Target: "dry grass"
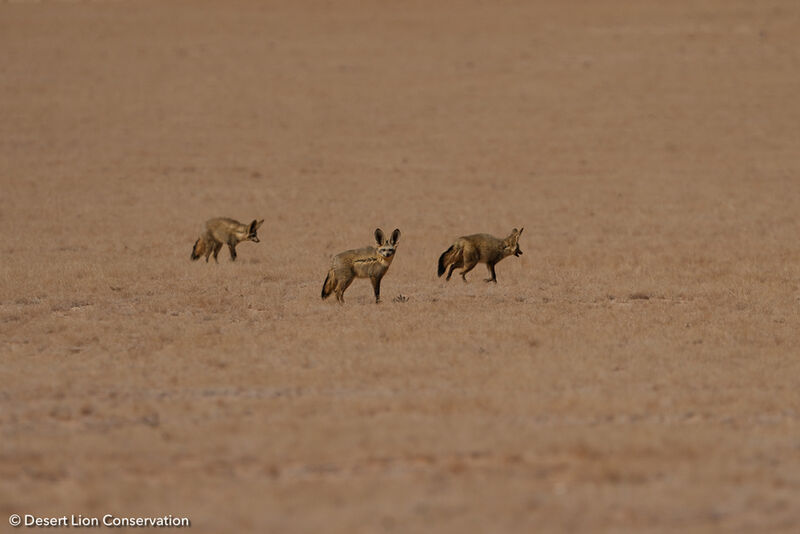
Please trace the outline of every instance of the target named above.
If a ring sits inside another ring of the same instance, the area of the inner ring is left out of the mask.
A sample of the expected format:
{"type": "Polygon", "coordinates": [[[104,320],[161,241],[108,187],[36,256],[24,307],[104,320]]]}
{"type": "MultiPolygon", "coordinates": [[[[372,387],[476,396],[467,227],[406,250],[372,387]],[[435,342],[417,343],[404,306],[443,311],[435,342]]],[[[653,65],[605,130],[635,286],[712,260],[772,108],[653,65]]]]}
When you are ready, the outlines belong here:
{"type": "Polygon", "coordinates": [[[787,1],[736,4],[717,2],[580,4],[534,3],[378,6],[238,3],[46,3],[0,4],[0,103],[0,221],[5,229],[0,274],[0,513],[187,515],[197,532],[547,531],[791,531],[800,521],[800,359],[800,218],[797,5],[787,1]],[[367,281],[353,283],[344,307],[318,299],[330,254],[369,243],[375,226],[403,230],[397,257],[382,285],[384,302],[376,307],[367,281]],[[469,284],[435,278],[436,259],[456,236],[474,232],[502,234],[523,225],[522,255],[497,265],[498,285],[483,284],[484,266],[477,267],[469,284]],[[207,217],[265,218],[260,244],[242,243],[235,265],[223,250],[219,265],[189,262],[189,251],[207,217]]]}

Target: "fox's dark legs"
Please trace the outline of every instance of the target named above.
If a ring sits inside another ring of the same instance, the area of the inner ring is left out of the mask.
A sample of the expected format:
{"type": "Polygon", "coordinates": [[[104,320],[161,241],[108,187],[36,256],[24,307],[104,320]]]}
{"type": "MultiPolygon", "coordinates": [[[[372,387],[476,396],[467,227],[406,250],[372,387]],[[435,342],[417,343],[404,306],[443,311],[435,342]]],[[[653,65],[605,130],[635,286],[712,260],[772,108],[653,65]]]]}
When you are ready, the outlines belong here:
{"type": "Polygon", "coordinates": [[[448,275],[447,273],[446,281],[449,281],[455,268],[456,268],[456,264],[451,264],[449,268],[448,275]]]}
{"type": "Polygon", "coordinates": [[[375,299],[376,303],[380,302],[380,288],[381,278],[376,277],[372,277],[371,280],[374,291],[375,299]]]}
{"type": "Polygon", "coordinates": [[[462,253],[461,261],[457,262],[462,264],[463,268],[460,274],[462,278],[465,283],[467,282],[465,275],[471,271],[479,262],[479,253],[474,248],[470,247],[465,247],[462,253]]]}
{"type": "Polygon", "coordinates": [[[342,282],[338,282],[335,290],[337,299],[342,305],[344,302],[343,295],[346,290],[349,286],[353,282],[354,278],[350,278],[342,282]]]}
{"type": "Polygon", "coordinates": [[[491,263],[487,263],[487,267],[489,272],[491,276],[492,277],[484,280],[486,282],[492,282],[497,283],[496,275],[495,270],[495,264],[491,263]]]}
{"type": "Polygon", "coordinates": [[[228,243],[230,253],[231,257],[231,261],[235,261],[237,257],[237,254],[235,250],[235,245],[230,243],[228,243]]]}
{"type": "Polygon", "coordinates": [[[478,262],[474,260],[474,262],[465,263],[465,267],[464,268],[460,274],[465,283],[467,282],[465,275],[472,270],[476,266],[478,262]]]}
{"type": "Polygon", "coordinates": [[[451,277],[454,270],[454,269],[465,266],[464,265],[463,258],[459,258],[452,264],[451,264],[445,281],[449,281],[451,277]]]}
{"type": "Polygon", "coordinates": [[[213,256],[216,263],[218,263],[218,254],[221,249],[222,245],[221,241],[214,244],[213,256]]]}

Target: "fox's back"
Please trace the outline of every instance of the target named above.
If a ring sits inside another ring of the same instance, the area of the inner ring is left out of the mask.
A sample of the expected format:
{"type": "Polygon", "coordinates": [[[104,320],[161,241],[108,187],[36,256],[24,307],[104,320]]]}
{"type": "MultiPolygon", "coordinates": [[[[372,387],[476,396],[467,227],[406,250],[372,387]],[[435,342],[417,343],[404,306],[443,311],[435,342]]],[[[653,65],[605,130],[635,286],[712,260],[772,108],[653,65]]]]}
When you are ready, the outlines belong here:
{"type": "Polygon", "coordinates": [[[206,223],[206,229],[215,229],[222,228],[231,230],[236,229],[244,225],[238,221],[230,218],[223,217],[219,218],[215,218],[209,219],[206,223]]]}
{"type": "Polygon", "coordinates": [[[234,219],[222,217],[224,218],[214,218],[207,221],[206,226],[207,230],[219,241],[226,241],[232,235],[242,233],[245,225],[234,219]]]}
{"type": "Polygon", "coordinates": [[[474,248],[478,252],[480,259],[489,259],[502,253],[503,245],[503,240],[488,234],[474,234],[462,237],[457,241],[460,241],[468,247],[474,248]]]}
{"type": "Polygon", "coordinates": [[[356,270],[358,275],[366,275],[360,272],[362,267],[366,267],[378,261],[377,256],[376,248],[371,246],[361,248],[348,250],[340,253],[333,257],[332,262],[332,268],[336,270],[344,268],[356,270]]]}
{"type": "Polygon", "coordinates": [[[377,256],[376,255],[376,247],[370,246],[361,248],[348,250],[340,253],[334,256],[334,261],[343,261],[352,263],[357,260],[361,260],[377,256]]]}
{"type": "Polygon", "coordinates": [[[391,262],[391,258],[387,259],[382,257],[378,252],[376,247],[368,246],[363,248],[348,250],[340,253],[333,257],[331,266],[334,271],[338,273],[352,272],[357,277],[364,278],[382,275],[386,270],[391,262]]]}

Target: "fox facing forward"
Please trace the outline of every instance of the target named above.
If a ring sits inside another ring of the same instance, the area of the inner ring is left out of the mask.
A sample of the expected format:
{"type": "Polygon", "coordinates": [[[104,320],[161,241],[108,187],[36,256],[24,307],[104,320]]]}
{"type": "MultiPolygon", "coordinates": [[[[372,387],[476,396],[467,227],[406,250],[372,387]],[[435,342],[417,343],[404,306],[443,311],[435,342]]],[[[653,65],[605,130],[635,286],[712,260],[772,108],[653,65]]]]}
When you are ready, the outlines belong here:
{"type": "Polygon", "coordinates": [[[462,267],[461,276],[466,283],[465,275],[469,272],[479,263],[485,263],[491,276],[484,281],[489,282],[497,282],[495,270],[495,265],[503,259],[511,255],[518,256],[522,254],[518,244],[519,238],[524,228],[518,230],[514,228],[509,236],[503,239],[486,234],[476,234],[460,237],[440,257],[438,263],[438,277],[442,276],[449,265],[449,270],[445,280],[449,281],[454,269],[462,267]]]}
{"type": "Polygon", "coordinates": [[[349,250],[338,254],[332,258],[330,268],[322,288],[321,296],[324,300],[334,292],[339,303],[344,303],[343,294],[355,278],[370,278],[373,287],[376,303],[380,302],[380,287],[381,281],[393,261],[400,235],[399,228],[393,231],[390,238],[386,238],[382,230],[377,228],[374,235],[378,247],[370,246],[359,249],[349,250]]]}
{"type": "Polygon", "coordinates": [[[196,260],[205,255],[206,263],[212,253],[216,263],[218,254],[224,243],[228,245],[232,262],[236,260],[237,256],[235,248],[237,244],[243,241],[249,241],[260,242],[256,232],[265,220],[254,220],[248,225],[229,218],[214,218],[206,221],[206,230],[194,244],[191,255],[191,260],[196,260]]]}

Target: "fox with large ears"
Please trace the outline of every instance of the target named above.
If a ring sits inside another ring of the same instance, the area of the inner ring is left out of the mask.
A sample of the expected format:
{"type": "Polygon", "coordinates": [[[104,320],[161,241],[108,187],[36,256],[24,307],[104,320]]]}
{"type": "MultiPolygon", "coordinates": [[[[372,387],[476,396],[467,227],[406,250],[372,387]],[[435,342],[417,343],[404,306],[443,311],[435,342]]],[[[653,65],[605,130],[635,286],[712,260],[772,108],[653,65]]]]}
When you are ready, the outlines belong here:
{"type": "Polygon", "coordinates": [[[376,303],[380,302],[380,284],[394,258],[400,236],[400,230],[396,228],[388,239],[379,227],[374,234],[377,245],[345,251],[336,255],[332,258],[329,271],[322,288],[321,296],[324,300],[334,292],[339,303],[344,303],[343,294],[355,278],[370,278],[373,287],[376,303]]]}
{"type": "Polygon", "coordinates": [[[231,261],[235,261],[237,257],[235,248],[238,243],[245,241],[259,242],[257,231],[263,223],[263,219],[259,221],[254,219],[250,224],[244,224],[229,218],[216,218],[206,221],[206,230],[194,244],[191,255],[191,260],[196,260],[205,255],[206,263],[213,252],[214,262],[218,262],[217,256],[223,244],[227,244],[230,252],[231,261]]]}
{"type": "Polygon", "coordinates": [[[509,236],[503,239],[498,238],[488,234],[475,234],[461,237],[455,240],[454,244],[441,255],[438,262],[438,274],[440,278],[449,267],[446,281],[450,280],[454,269],[462,268],[460,274],[463,280],[467,281],[465,275],[469,272],[479,263],[486,263],[490,276],[484,281],[497,283],[495,265],[503,259],[511,255],[519,257],[522,253],[518,245],[519,238],[524,228],[518,229],[514,228],[509,236]]]}

